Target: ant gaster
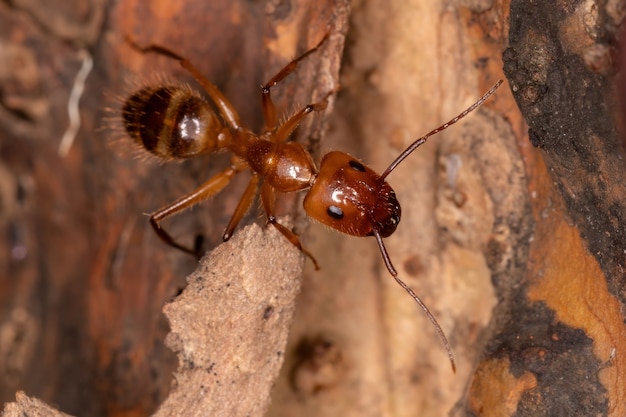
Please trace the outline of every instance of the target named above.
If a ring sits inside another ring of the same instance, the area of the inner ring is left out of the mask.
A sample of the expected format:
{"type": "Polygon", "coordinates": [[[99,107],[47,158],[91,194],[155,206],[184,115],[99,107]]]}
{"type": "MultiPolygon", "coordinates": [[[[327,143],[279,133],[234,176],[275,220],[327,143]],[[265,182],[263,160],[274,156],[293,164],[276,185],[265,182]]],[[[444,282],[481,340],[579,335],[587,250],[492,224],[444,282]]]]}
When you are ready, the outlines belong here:
{"type": "Polygon", "coordinates": [[[325,40],[325,36],[316,46],[289,63],[260,89],[265,128],[261,134],[254,133],[242,125],[235,109],[215,85],[206,79],[190,61],[164,47],[153,45],[142,47],[129,39],[131,46],[142,52],[154,52],[176,60],[189,72],[204,89],[211,100],[211,105],[191,88],[178,85],[158,85],[141,88],[126,99],[122,109],[123,122],[127,132],[134,141],[146,150],[163,159],[185,159],[227,148],[233,154],[230,166],[201,185],[195,190],[151,214],[150,222],[156,233],[167,244],[192,254],[197,252],[178,243],[160,225],[161,221],[218,193],[240,172],[250,169],[252,176],[223,234],[223,240],[227,241],[253,202],[260,184],[262,204],[269,222],[318,266],[313,256],[303,248],[297,235],[277,221],[274,210],[277,191],[283,193],[308,190],[304,200],[304,209],[310,217],[343,233],[355,236],[374,236],[388,271],[419,305],[433,324],[455,369],[454,355],[446,336],[434,316],[414,291],[401,280],[388,255],[382,239],[395,232],[400,220],[401,210],[394,191],[385,179],[401,162],[430,137],[455,123],[482,104],[502,84],[501,79],[475,103],[453,119],[418,139],[399,155],[381,175],[346,153],[337,151],[330,152],[323,157],[318,171],[310,154],[298,143],[288,139],[306,115],[326,108],[330,93],[319,102],[307,105],[280,124],[270,93],[272,88],[290,74],[299,62],[317,50],[325,40]]]}

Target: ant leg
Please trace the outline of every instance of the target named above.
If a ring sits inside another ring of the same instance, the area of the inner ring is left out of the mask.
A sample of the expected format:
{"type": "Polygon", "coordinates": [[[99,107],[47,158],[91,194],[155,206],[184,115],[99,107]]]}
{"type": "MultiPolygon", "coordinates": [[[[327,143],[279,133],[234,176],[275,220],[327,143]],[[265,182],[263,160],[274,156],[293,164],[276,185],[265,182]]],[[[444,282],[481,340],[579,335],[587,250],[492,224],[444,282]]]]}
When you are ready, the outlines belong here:
{"type": "Polygon", "coordinates": [[[282,124],[278,128],[274,136],[274,141],[278,143],[287,141],[287,140],[300,123],[305,116],[314,111],[321,111],[327,108],[328,102],[328,98],[333,92],[329,92],[322,100],[317,103],[309,104],[293,115],[282,124]]]}
{"type": "Polygon", "coordinates": [[[150,223],[156,233],[165,243],[182,251],[194,255],[199,255],[197,252],[176,242],[174,238],[161,227],[160,222],[167,218],[195,205],[204,200],[220,192],[232,179],[235,175],[245,169],[246,165],[244,165],[237,159],[233,158],[233,164],[228,168],[208,180],[192,192],[178,199],[169,205],[158,210],[150,215],[150,223]]]}
{"type": "Polygon", "coordinates": [[[253,172],[252,176],[225,230],[223,236],[223,241],[229,240],[233,233],[233,232],[243,217],[248,211],[256,195],[260,179],[259,175],[253,172]]]}
{"type": "Polygon", "coordinates": [[[267,215],[268,223],[270,223],[279,231],[295,246],[312,261],[316,270],[319,270],[319,266],[316,260],[311,253],[302,246],[298,236],[286,227],[278,222],[274,214],[276,197],[275,190],[269,183],[264,182],[261,188],[261,200],[267,215]]]}
{"type": "Polygon", "coordinates": [[[275,107],[271,97],[271,88],[277,85],[281,81],[294,71],[300,61],[301,61],[314,52],[319,49],[321,45],[325,42],[328,37],[327,33],[317,45],[300,56],[294,59],[284,67],[261,88],[262,94],[262,105],[266,127],[266,131],[273,131],[276,127],[278,121],[275,107]]]}
{"type": "Polygon", "coordinates": [[[178,61],[181,66],[190,73],[205,90],[215,104],[224,120],[232,130],[236,131],[242,129],[241,123],[237,112],[229,101],[214,84],[204,77],[198,69],[187,59],[181,56],[169,49],[158,45],[150,44],[146,46],[142,46],[138,44],[131,38],[127,35],[126,40],[132,47],[142,53],[156,53],[178,61]]]}

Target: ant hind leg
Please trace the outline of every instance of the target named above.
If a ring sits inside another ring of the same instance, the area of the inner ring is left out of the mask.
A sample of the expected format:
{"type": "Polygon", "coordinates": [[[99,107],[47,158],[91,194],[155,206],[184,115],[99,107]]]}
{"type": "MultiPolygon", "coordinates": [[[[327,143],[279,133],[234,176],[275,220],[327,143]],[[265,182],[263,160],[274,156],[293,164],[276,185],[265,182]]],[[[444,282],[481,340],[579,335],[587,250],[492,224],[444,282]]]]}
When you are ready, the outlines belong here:
{"type": "Polygon", "coordinates": [[[234,163],[233,165],[208,180],[190,193],[180,198],[150,215],[150,223],[155,232],[159,237],[165,243],[182,251],[199,257],[203,254],[198,253],[199,247],[192,249],[179,243],[166,231],[162,228],[160,223],[167,218],[177,214],[188,208],[192,207],[200,202],[209,198],[220,192],[232,179],[236,174],[242,171],[242,167],[234,163]]]}

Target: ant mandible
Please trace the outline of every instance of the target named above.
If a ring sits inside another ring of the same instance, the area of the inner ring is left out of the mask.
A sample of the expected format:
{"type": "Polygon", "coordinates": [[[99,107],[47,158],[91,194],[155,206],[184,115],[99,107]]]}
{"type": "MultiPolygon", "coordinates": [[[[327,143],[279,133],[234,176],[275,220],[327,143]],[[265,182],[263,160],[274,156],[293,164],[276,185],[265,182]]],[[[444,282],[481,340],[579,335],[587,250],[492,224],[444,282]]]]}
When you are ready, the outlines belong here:
{"type": "Polygon", "coordinates": [[[401,209],[394,191],[385,179],[399,164],[430,137],[460,120],[487,100],[502,83],[501,79],[476,102],[453,119],[416,140],[397,157],[381,175],[346,153],[335,150],[323,156],[318,171],[310,154],[299,143],[288,141],[291,135],[306,115],[314,111],[321,111],[327,107],[329,93],[320,101],[306,106],[279,124],[276,110],[270,94],[272,88],[293,72],[299,62],[320,48],[327,35],[317,45],[289,63],[260,89],[265,127],[261,134],[256,134],[242,125],[235,109],[215,85],[205,78],[189,60],[164,47],[153,45],[143,47],[128,39],[132,47],[144,53],[154,52],[176,60],[189,72],[204,89],[212,102],[212,106],[191,88],[178,85],[157,85],[141,88],[126,99],[122,109],[123,124],[129,136],[141,147],[164,160],[189,158],[223,149],[232,151],[231,165],[189,193],[150,215],[150,222],[157,235],[167,244],[188,253],[198,255],[195,251],[180,244],[159,225],[161,221],[219,193],[238,173],[250,169],[252,176],[223,234],[223,240],[227,241],[250,207],[260,186],[261,201],[267,216],[267,221],[275,227],[294,245],[312,260],[317,270],[318,265],[315,259],[301,244],[297,234],[278,222],[275,216],[276,192],[284,193],[308,190],[304,200],[304,209],[310,217],[345,234],[356,236],[374,236],[388,270],[395,280],[418,303],[434,326],[448,354],[453,370],[455,366],[454,356],[448,340],[434,316],[415,292],[400,279],[383,243],[383,238],[390,236],[396,229],[400,220],[401,209]]]}

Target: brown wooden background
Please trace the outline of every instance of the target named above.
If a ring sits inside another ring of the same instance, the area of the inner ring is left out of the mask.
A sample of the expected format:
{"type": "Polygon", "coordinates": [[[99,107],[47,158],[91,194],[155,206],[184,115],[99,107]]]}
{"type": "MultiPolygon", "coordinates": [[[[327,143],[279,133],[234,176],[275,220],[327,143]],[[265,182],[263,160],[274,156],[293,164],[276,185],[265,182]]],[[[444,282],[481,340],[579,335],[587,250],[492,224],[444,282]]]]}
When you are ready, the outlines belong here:
{"type": "MultiPolygon", "coordinates": [[[[178,361],[164,341],[169,328],[161,308],[181,290],[197,262],[161,244],[151,231],[145,215],[195,187],[227,162],[223,155],[173,164],[144,163],[133,156],[109,110],[136,84],[164,77],[192,81],[174,62],[136,53],[123,40],[129,34],[141,42],[163,44],[188,57],[227,94],[249,126],[261,125],[258,85],[330,31],[329,42],[275,92],[280,108],[290,110],[332,90],[342,58],[341,87],[324,116],[313,116],[298,135],[318,155],[334,148],[349,151],[380,171],[412,140],[459,113],[506,73],[507,81],[492,99],[464,121],[430,140],[389,177],[404,209],[400,228],[386,243],[398,271],[432,309],[451,340],[459,367],[454,375],[434,331],[412,300],[389,278],[372,239],[347,238],[313,225],[303,239],[323,268],[315,273],[308,262],[282,367],[267,414],[273,416],[496,416],[625,415],[626,331],[624,325],[626,242],[625,152],[617,128],[623,120],[618,110],[619,61],[617,39],[624,12],[622,2],[453,1],[449,2],[353,0],[349,14],[345,2],[250,1],[104,2],[14,0],[0,3],[0,268],[0,399],[7,403],[19,389],[70,414],[85,416],[139,416],[152,414],[167,398],[178,361]],[[57,152],[68,123],[67,103],[82,60],[79,50],[86,49],[95,61],[80,102],[81,127],[67,156],[57,152]]],[[[221,196],[168,223],[174,234],[190,241],[202,235],[208,248],[216,246],[245,181],[243,177],[221,196]]],[[[5,416],[39,404],[20,396],[20,406],[7,405],[5,416]]],[[[231,391],[243,398],[251,394],[235,383],[231,391]]],[[[295,227],[302,232],[307,224],[300,213],[295,227]]],[[[202,346],[208,356],[218,348],[207,343],[202,346]]]]}

